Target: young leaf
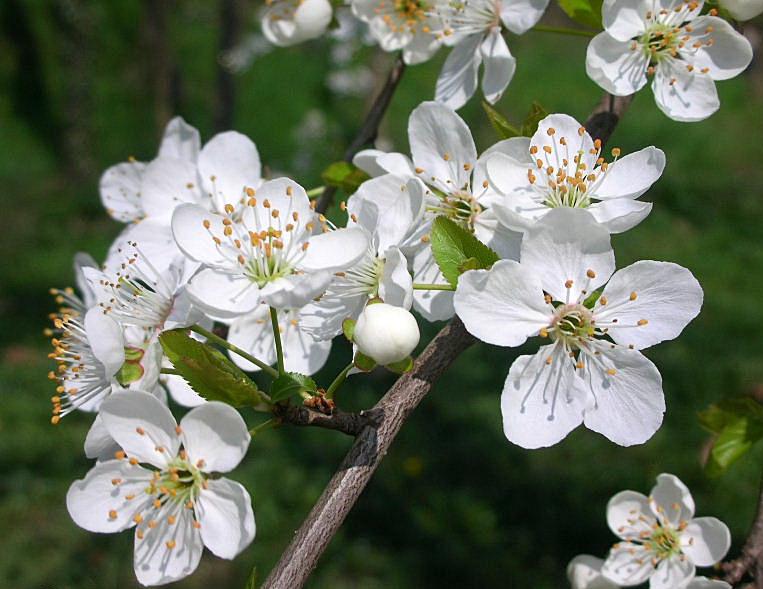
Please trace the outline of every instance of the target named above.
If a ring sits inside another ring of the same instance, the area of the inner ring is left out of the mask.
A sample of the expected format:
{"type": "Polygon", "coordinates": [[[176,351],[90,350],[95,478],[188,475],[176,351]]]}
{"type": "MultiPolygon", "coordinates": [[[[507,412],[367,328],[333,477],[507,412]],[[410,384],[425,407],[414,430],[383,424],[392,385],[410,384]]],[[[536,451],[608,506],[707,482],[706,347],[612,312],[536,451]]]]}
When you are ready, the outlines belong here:
{"type": "Polygon", "coordinates": [[[558,0],[559,5],[566,14],[573,20],[583,25],[598,29],[602,29],[602,0],[558,0]]]}
{"type": "Polygon", "coordinates": [[[522,125],[521,132],[522,135],[528,137],[532,137],[537,130],[539,122],[546,117],[548,113],[545,108],[536,101],[534,100],[522,125]]]}
{"type": "Polygon", "coordinates": [[[287,398],[302,392],[315,393],[317,390],[317,386],[314,380],[306,375],[292,372],[283,374],[274,380],[271,386],[271,391],[270,395],[273,403],[287,398]]]}
{"type": "Polygon", "coordinates": [[[717,403],[710,406],[705,410],[699,413],[699,418],[700,424],[708,430],[714,433],[719,434],[729,425],[741,419],[750,418],[763,423],[763,405],[756,401],[750,397],[745,396],[735,398],[725,399],[717,403]]]}
{"type": "Polygon", "coordinates": [[[710,476],[719,476],[734,462],[744,455],[754,444],[763,438],[763,405],[748,396],[724,400],[712,406],[699,414],[700,423],[707,429],[717,435],[715,439],[708,460],[707,471],[710,476]]]}
{"type": "Polygon", "coordinates": [[[482,104],[489,121],[500,138],[501,139],[507,139],[523,135],[517,128],[510,124],[506,118],[487,102],[483,100],[482,104]]]}
{"type": "Polygon", "coordinates": [[[433,255],[444,277],[452,286],[456,286],[459,275],[468,269],[488,269],[499,259],[497,254],[473,235],[446,217],[441,216],[434,219],[430,239],[433,255]]]}
{"type": "Polygon", "coordinates": [[[361,184],[370,178],[367,174],[352,164],[344,161],[331,163],[322,173],[322,178],[325,184],[331,186],[342,189],[348,194],[354,193],[361,184]]]}
{"type": "Polygon", "coordinates": [[[256,385],[231,361],[219,351],[190,337],[185,330],[179,329],[163,332],[159,339],[165,354],[176,370],[199,395],[210,401],[222,401],[235,407],[259,405],[263,400],[256,385]]]}

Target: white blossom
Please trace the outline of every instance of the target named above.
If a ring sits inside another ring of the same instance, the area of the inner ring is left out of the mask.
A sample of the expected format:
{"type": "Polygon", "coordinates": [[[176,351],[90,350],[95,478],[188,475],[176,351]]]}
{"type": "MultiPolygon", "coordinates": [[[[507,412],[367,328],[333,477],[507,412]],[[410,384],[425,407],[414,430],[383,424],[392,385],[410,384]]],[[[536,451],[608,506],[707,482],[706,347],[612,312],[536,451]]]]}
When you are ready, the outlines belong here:
{"type": "Polygon", "coordinates": [[[436,100],[444,103],[454,109],[459,109],[469,100],[476,90],[480,65],[484,66],[482,89],[486,100],[492,104],[499,100],[514,75],[516,63],[503,37],[502,26],[515,34],[523,34],[541,19],[549,0],[465,0],[461,2],[443,2],[438,4],[439,12],[444,22],[443,43],[453,48],[446,61],[437,80],[436,100]]]}
{"type": "Polygon", "coordinates": [[[657,369],[639,350],[676,337],[700,311],[703,291],[689,270],[668,262],[639,261],[617,272],[608,232],[586,211],[563,207],[550,212],[526,233],[521,246],[520,262],[502,259],[489,270],[471,270],[460,276],[455,296],[455,309],[469,332],[485,342],[510,347],[520,346],[528,337],[538,336],[548,341],[536,354],[520,356],[512,365],[504,387],[501,403],[505,434],[509,440],[528,449],[553,445],[582,423],[624,447],[645,442],[659,429],[665,408],[661,378],[657,369]]]}
{"type": "Polygon", "coordinates": [[[323,35],[331,22],[333,12],[330,0],[266,0],[266,9],[262,17],[262,32],[271,43],[283,47],[297,44],[323,35]]]}
{"type": "Polygon", "coordinates": [[[72,484],[67,495],[67,509],[76,524],[92,532],[112,533],[135,527],[134,569],[139,583],[148,586],[166,584],[188,576],[197,568],[204,546],[221,558],[232,559],[252,542],[255,534],[255,523],[249,495],[244,486],[225,478],[211,477],[211,473],[225,473],[236,467],[246,453],[250,440],[246,425],[238,413],[228,405],[213,401],[191,410],[178,425],[168,408],[149,393],[133,391],[113,395],[103,403],[100,415],[107,432],[122,448],[112,460],[100,462],[82,479],[72,484]]]}
{"type": "Polygon", "coordinates": [[[735,19],[742,21],[750,20],[763,12],[763,0],[722,0],[720,3],[722,7],[726,9],[735,19]]]}
{"type": "Polygon", "coordinates": [[[614,159],[610,163],[603,160],[601,140],[593,139],[575,119],[565,114],[552,114],[543,119],[532,138],[509,138],[513,149],[493,154],[486,163],[489,179],[494,188],[506,197],[493,203],[494,214],[504,226],[522,232],[555,207],[585,208],[612,233],[622,232],[635,226],[649,214],[653,204],[636,200],[660,177],[665,165],[665,155],[659,148],[649,147],[620,158],[620,148],[612,149],[614,159]]]}
{"type": "Polygon", "coordinates": [[[705,119],[719,109],[719,101],[714,81],[733,78],[747,68],[752,58],[751,44],[727,22],[713,15],[700,15],[703,3],[699,1],[675,2],[671,0],[605,0],[602,9],[605,30],[594,38],[587,48],[586,69],[589,77],[611,94],[622,96],[633,94],[646,85],[648,76],[653,76],[652,88],[657,105],[671,119],[689,122],[705,119]]]}
{"type": "Polygon", "coordinates": [[[190,281],[187,290],[194,304],[214,318],[231,319],[252,311],[262,302],[281,309],[298,308],[322,294],[330,282],[332,273],[350,267],[361,258],[369,244],[362,230],[353,228],[330,230],[324,218],[315,213],[303,188],[291,180],[281,178],[264,183],[258,190],[246,188],[244,204],[238,208],[228,201],[225,206],[225,214],[213,213],[197,205],[183,205],[176,210],[172,220],[172,230],[178,246],[188,257],[207,266],[190,281]],[[324,232],[315,234],[320,228],[324,232]]]}
{"type": "MultiPolygon", "coordinates": [[[[657,483],[648,497],[634,491],[623,491],[612,498],[607,507],[607,521],[610,528],[622,541],[614,545],[602,567],[602,575],[622,586],[633,586],[649,581],[649,589],[673,589],[687,586],[695,574],[695,566],[710,566],[723,559],[730,546],[730,534],[726,524],[713,517],[694,518],[695,506],[690,492],[678,478],[670,474],[662,474],[657,477],[657,483]]],[[[693,587],[713,587],[719,585],[711,581],[701,580],[693,587]]]]}
{"type": "MultiPolygon", "coordinates": [[[[606,578],[601,571],[605,560],[588,555],[579,555],[570,562],[567,569],[567,575],[571,589],[620,589],[621,586],[606,578]]],[[[720,580],[714,580],[703,577],[695,577],[687,584],[680,586],[684,589],[732,589],[728,583],[720,580]]]]}

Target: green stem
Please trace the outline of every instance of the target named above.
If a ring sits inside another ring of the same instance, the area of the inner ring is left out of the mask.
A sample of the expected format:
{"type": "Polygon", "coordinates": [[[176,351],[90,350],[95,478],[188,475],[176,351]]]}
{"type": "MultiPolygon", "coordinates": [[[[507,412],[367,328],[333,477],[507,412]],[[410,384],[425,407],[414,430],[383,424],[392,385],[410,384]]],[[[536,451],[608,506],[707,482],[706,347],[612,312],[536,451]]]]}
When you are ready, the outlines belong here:
{"type": "Polygon", "coordinates": [[[280,424],[280,420],[276,418],[271,418],[249,430],[249,434],[253,437],[259,433],[268,429],[276,427],[280,424]]]}
{"type": "Polygon", "coordinates": [[[328,399],[332,399],[334,394],[340,387],[344,382],[350,370],[353,368],[354,364],[355,363],[351,362],[339,373],[326,391],[325,396],[328,399]]]}
{"type": "Polygon", "coordinates": [[[318,196],[322,194],[325,190],[325,186],[320,186],[306,191],[307,196],[310,197],[318,196]]]}
{"type": "Polygon", "coordinates": [[[432,290],[451,291],[455,291],[455,287],[449,284],[433,284],[417,283],[413,283],[413,290],[432,290]]]}
{"type": "Polygon", "coordinates": [[[181,373],[174,369],[168,368],[161,368],[161,374],[174,375],[182,376],[181,373]]]}
{"type": "Polygon", "coordinates": [[[197,325],[195,325],[189,328],[195,332],[220,346],[233,352],[257,366],[273,378],[279,377],[279,372],[267,364],[215,334],[197,325]]]}
{"type": "Polygon", "coordinates": [[[557,27],[541,25],[537,25],[531,29],[531,31],[552,33],[586,37],[591,38],[595,37],[597,33],[578,29],[573,29],[562,27],[557,27]]]}
{"type": "Polygon", "coordinates": [[[278,323],[277,309],[270,307],[270,313],[277,357],[278,373],[281,375],[285,374],[284,361],[280,330],[278,323]]]}

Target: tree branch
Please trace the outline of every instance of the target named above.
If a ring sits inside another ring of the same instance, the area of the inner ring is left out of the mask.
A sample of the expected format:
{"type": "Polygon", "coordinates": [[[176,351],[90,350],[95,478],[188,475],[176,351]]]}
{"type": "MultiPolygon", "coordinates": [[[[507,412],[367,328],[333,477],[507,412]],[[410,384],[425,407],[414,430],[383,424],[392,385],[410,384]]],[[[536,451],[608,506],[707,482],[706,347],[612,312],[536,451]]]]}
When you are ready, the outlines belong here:
{"type": "Polygon", "coordinates": [[[763,479],[762,477],[757,512],[741,554],[737,559],[724,563],[720,566],[725,574],[724,580],[733,586],[742,581],[746,574],[755,581],[749,586],[758,589],[763,589],[763,479]]]}
{"type": "Polygon", "coordinates": [[[629,107],[633,99],[633,95],[622,97],[604,93],[601,100],[591,113],[584,125],[587,131],[594,139],[599,138],[603,144],[606,144],[617,126],[620,120],[629,107]]]}
{"type": "Polygon", "coordinates": [[[273,410],[274,416],[283,422],[298,426],[314,426],[338,431],[353,436],[358,436],[367,425],[374,427],[379,425],[383,413],[376,409],[354,413],[349,413],[335,410],[329,415],[304,406],[292,405],[284,406],[276,405],[273,410]]]}
{"type": "MultiPolygon", "coordinates": [[[[401,55],[396,58],[394,65],[388,75],[384,85],[375,100],[354,140],[345,152],[344,161],[351,162],[354,156],[365,146],[373,143],[377,137],[379,127],[406,67],[401,55]]],[[[318,202],[316,209],[319,213],[325,213],[332,201],[337,188],[329,186],[324,191],[318,202]]]]}
{"type": "Polygon", "coordinates": [[[461,352],[476,341],[456,318],[439,332],[418,358],[412,371],[400,377],[373,409],[379,412],[380,419],[377,426],[369,425],[364,428],[290,544],[264,583],[261,589],[298,589],[305,583],[323,552],[356,502],[402,426],[410,414],[431,389],[434,383],[461,352]]]}

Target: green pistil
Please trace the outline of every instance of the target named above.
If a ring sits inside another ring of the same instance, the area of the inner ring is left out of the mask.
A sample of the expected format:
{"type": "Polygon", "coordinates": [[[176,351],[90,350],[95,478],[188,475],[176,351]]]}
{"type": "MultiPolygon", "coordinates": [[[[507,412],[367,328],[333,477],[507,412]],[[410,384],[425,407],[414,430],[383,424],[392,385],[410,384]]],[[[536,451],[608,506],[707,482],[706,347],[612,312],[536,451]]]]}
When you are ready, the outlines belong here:
{"type": "Polygon", "coordinates": [[[465,192],[461,192],[449,195],[433,190],[433,192],[439,199],[439,203],[426,206],[427,212],[447,217],[469,231],[473,231],[474,218],[484,209],[471,194],[465,192]]]}
{"type": "Polygon", "coordinates": [[[649,540],[643,543],[649,550],[654,553],[656,558],[660,560],[665,560],[678,555],[681,553],[680,542],[680,538],[676,530],[666,527],[657,527],[649,540]]]}
{"type": "Polygon", "coordinates": [[[680,29],[673,26],[660,23],[654,23],[649,29],[639,40],[643,52],[650,60],[650,64],[654,65],[658,63],[667,56],[675,55],[679,45],[680,41],[679,35],[680,29]]]}

